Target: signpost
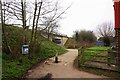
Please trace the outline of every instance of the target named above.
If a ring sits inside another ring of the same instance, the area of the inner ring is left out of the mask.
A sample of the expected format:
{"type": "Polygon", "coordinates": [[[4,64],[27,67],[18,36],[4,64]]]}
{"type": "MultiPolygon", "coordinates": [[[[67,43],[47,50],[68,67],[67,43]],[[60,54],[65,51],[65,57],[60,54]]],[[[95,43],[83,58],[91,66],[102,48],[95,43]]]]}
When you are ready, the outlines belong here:
{"type": "Polygon", "coordinates": [[[28,54],[29,52],[29,45],[22,45],[22,54],[28,54]]]}
{"type": "Polygon", "coordinates": [[[116,60],[118,68],[119,70],[120,68],[120,0],[114,0],[114,8],[115,22],[115,36],[116,48],[117,48],[116,53],[117,55],[116,60]]]}

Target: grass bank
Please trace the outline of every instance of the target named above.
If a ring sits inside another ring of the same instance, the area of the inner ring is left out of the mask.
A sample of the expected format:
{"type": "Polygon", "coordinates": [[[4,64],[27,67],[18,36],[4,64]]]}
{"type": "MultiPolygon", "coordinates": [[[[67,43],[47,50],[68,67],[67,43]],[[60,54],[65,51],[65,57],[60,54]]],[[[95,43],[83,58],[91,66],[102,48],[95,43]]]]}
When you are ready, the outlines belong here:
{"type": "MultiPolygon", "coordinates": [[[[36,49],[37,47],[37,51],[35,51],[35,52],[31,54],[27,54],[23,55],[20,53],[21,54],[17,53],[16,54],[17,50],[19,50],[21,46],[17,44],[21,44],[20,41],[19,37],[20,39],[22,34],[21,31],[23,29],[19,28],[15,27],[16,28],[12,27],[8,27],[6,30],[7,35],[8,33],[7,39],[11,48],[14,53],[12,54],[5,53],[4,50],[3,51],[2,56],[2,78],[19,78],[29,69],[35,64],[37,64],[37,63],[42,61],[48,58],[55,56],[56,52],[57,51],[59,55],[60,55],[66,52],[66,49],[57,45],[54,43],[50,41],[39,35],[37,35],[38,43],[40,43],[40,45],[35,47],[36,49]]],[[[29,36],[31,32],[29,31],[27,32],[27,36],[28,38],[26,39],[30,39],[30,36],[29,36]]],[[[6,49],[4,44],[3,42],[3,46],[4,48],[2,49],[5,49],[6,49]]]]}

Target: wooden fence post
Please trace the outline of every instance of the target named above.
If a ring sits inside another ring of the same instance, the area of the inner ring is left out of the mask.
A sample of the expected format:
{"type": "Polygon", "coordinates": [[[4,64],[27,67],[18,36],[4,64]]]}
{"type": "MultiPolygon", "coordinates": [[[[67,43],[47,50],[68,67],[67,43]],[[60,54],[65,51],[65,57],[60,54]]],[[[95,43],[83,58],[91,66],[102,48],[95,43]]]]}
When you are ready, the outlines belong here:
{"type": "Polygon", "coordinates": [[[108,53],[107,61],[108,59],[107,65],[110,66],[111,66],[111,62],[110,58],[111,60],[110,56],[110,52],[111,52],[109,48],[108,53]]]}

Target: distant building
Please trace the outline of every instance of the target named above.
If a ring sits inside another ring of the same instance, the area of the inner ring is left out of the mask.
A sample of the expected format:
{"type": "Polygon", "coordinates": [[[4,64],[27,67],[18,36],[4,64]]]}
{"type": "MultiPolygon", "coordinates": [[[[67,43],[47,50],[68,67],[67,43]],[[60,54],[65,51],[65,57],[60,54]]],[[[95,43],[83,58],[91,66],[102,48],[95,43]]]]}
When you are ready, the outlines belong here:
{"type": "Polygon", "coordinates": [[[52,42],[53,42],[59,45],[62,45],[62,41],[60,37],[54,37],[53,39],[52,37],[52,42]]]}
{"type": "Polygon", "coordinates": [[[66,36],[55,34],[51,34],[50,39],[51,37],[50,41],[51,40],[57,44],[61,46],[64,46],[68,39],[68,37],[66,36]]]}
{"type": "Polygon", "coordinates": [[[95,45],[96,43],[96,46],[104,46],[104,42],[100,41],[96,41],[95,45]]]}
{"type": "MultiPolygon", "coordinates": [[[[51,32],[49,39],[51,41],[61,46],[64,46],[68,39],[67,35],[56,34],[52,34],[51,32]]],[[[42,32],[42,36],[46,38],[48,37],[48,34],[46,32],[42,32]]]]}

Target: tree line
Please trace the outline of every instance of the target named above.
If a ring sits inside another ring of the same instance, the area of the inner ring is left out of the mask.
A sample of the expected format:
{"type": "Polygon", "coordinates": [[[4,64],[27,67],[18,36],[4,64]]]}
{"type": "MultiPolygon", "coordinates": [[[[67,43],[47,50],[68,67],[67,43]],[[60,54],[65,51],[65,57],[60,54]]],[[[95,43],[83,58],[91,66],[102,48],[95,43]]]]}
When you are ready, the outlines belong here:
{"type": "Polygon", "coordinates": [[[96,41],[102,41],[104,44],[104,46],[110,46],[112,42],[113,43],[114,43],[114,39],[115,33],[114,29],[113,24],[112,22],[105,22],[101,24],[96,27],[96,30],[94,34],[93,31],[85,30],[79,30],[81,31],[78,30],[74,31],[73,37],[77,43],[78,43],[82,44],[82,42],[84,47],[85,45],[86,44],[90,44],[88,43],[93,44],[95,44],[96,41]]]}

